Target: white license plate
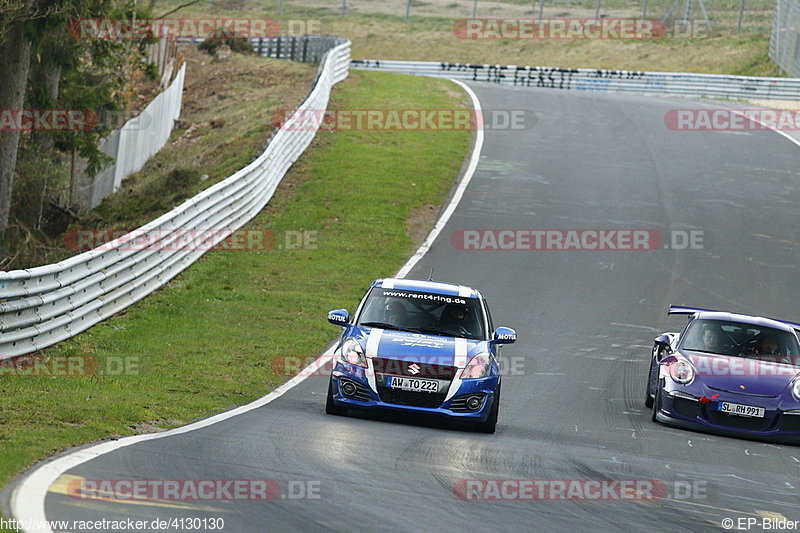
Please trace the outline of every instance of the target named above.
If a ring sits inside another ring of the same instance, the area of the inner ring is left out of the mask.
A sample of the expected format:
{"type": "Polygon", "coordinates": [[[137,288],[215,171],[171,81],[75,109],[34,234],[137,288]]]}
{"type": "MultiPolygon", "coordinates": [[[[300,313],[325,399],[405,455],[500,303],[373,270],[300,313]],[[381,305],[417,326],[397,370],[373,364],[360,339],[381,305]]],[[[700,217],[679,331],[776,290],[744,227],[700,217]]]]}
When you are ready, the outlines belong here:
{"type": "Polygon", "coordinates": [[[747,417],[764,418],[765,414],[765,408],[745,405],[726,402],[719,402],[717,409],[718,411],[730,414],[747,417]]]}
{"type": "Polygon", "coordinates": [[[437,380],[415,378],[392,376],[385,376],[385,382],[386,386],[391,388],[419,392],[430,392],[434,393],[439,392],[439,381],[437,380]]]}

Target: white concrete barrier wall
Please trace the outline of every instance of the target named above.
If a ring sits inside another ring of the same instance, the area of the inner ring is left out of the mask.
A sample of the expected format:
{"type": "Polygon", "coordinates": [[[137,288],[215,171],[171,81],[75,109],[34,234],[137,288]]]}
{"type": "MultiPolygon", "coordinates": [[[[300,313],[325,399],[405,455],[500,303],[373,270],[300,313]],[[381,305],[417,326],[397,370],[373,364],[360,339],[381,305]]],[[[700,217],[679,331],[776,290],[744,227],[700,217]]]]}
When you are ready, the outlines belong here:
{"type": "Polygon", "coordinates": [[[85,185],[77,190],[75,196],[80,205],[86,208],[93,208],[100,204],[104,198],[118,190],[123,180],[127,177],[143,168],[147,161],[166,144],[171,134],[175,121],[180,115],[185,74],[185,63],[169,87],[156,96],[138,116],[129,120],[119,129],[114,131],[100,144],[99,149],[106,154],[114,158],[114,162],[102,170],[85,185]]]}

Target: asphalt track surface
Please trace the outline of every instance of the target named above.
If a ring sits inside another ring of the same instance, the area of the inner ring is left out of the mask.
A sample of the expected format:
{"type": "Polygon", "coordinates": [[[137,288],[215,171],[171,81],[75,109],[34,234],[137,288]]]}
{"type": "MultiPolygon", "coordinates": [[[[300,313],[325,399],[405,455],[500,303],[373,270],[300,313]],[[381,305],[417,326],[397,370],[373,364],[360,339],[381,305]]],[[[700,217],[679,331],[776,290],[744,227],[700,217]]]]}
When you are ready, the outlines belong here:
{"type": "MultiPolygon", "coordinates": [[[[487,131],[480,164],[455,213],[433,247],[408,276],[426,278],[433,263],[437,277],[481,288],[492,307],[495,324],[516,328],[519,341],[503,349],[503,358],[516,366],[504,376],[499,425],[495,435],[478,434],[436,422],[372,416],[336,417],[323,414],[326,378],[310,377],[270,404],[198,431],[129,446],[82,464],[66,474],[91,479],[275,479],[286,493],[290,481],[310,481],[320,498],[295,500],[138,503],[76,500],[63,494],[67,477],[47,495],[47,519],[142,519],[178,517],[223,517],[226,532],[293,531],[480,531],[720,531],[722,519],[777,517],[799,520],[800,447],[769,444],[669,428],[653,423],[643,401],[649,351],[656,333],[681,329],[685,319],[665,315],[670,302],[800,320],[795,290],[800,256],[796,227],[800,226],[800,147],[774,133],[679,132],[667,130],[662,119],[669,108],[710,107],[712,103],[630,96],[540,91],[472,84],[483,105],[493,110],[528,110],[525,130],[487,131]],[[669,237],[671,231],[703,231],[703,248],[638,251],[464,251],[453,248],[448,238],[455,229],[653,229],[669,237]],[[669,496],[655,501],[462,501],[452,491],[460,479],[526,479],[653,479],[664,481],[669,496]],[[675,482],[694,483],[695,494],[676,494],[675,482]]],[[[340,304],[352,311],[359,302],[346,300],[340,304]]]]}

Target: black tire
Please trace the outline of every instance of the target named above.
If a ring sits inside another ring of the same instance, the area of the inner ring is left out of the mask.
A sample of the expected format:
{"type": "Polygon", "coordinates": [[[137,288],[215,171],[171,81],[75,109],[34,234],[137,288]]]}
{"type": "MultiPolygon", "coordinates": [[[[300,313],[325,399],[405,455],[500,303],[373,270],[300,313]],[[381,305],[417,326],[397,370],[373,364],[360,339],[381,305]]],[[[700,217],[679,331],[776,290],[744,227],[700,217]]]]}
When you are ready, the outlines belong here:
{"type": "Polygon", "coordinates": [[[653,406],[651,420],[658,423],[656,416],[659,411],[660,411],[661,407],[661,393],[660,388],[656,392],[654,401],[653,402],[653,406]]]}
{"type": "Polygon", "coordinates": [[[654,403],[654,398],[651,391],[651,381],[652,367],[648,375],[646,390],[646,394],[644,404],[646,408],[652,408],[654,403]]]}
{"type": "Polygon", "coordinates": [[[347,415],[347,409],[336,405],[333,400],[332,381],[333,379],[329,380],[329,384],[325,409],[325,412],[330,415],[344,416],[347,415]]]}
{"type": "Polygon", "coordinates": [[[499,383],[494,395],[493,402],[489,416],[485,422],[480,422],[475,425],[475,430],[479,432],[490,434],[494,434],[496,429],[497,420],[498,420],[500,397],[500,385],[499,383]]]}

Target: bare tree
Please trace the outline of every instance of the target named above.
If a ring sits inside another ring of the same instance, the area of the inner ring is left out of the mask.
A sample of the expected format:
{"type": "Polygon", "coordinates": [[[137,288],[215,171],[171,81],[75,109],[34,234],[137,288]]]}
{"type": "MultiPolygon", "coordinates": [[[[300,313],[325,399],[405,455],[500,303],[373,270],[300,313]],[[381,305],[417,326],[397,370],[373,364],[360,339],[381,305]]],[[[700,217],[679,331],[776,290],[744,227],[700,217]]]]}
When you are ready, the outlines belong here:
{"type": "MultiPolygon", "coordinates": [[[[6,28],[3,41],[0,45],[0,70],[3,74],[3,78],[0,82],[0,110],[21,110],[23,106],[30,62],[31,43],[25,32],[25,20],[15,20],[6,28]]],[[[16,165],[18,147],[21,133],[17,127],[6,131],[0,131],[0,233],[4,231],[8,224],[14,172],[16,165]]]]}

